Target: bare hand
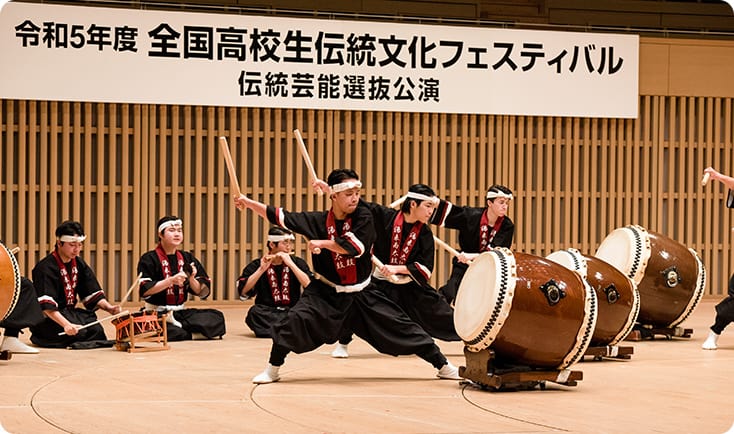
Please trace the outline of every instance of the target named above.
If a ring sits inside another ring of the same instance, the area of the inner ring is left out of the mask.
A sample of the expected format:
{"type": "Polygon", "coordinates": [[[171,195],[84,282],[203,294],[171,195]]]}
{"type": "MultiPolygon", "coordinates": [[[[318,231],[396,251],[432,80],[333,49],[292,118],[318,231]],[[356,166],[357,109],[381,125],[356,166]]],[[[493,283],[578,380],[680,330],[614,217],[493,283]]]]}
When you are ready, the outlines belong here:
{"type": "Polygon", "coordinates": [[[178,286],[182,286],[186,280],[187,279],[187,275],[182,271],[181,271],[176,274],[170,277],[170,282],[174,285],[178,286]]]}
{"type": "Polygon", "coordinates": [[[74,336],[78,334],[78,330],[82,327],[79,325],[71,323],[65,326],[64,327],[64,331],[67,335],[72,336],[74,336]]]}
{"type": "Polygon", "coordinates": [[[113,305],[111,306],[110,306],[105,310],[109,313],[113,315],[117,314],[121,312],[121,307],[118,305],[113,305]]]}
{"type": "Polygon", "coordinates": [[[247,206],[247,196],[243,194],[241,194],[238,196],[233,198],[234,203],[237,209],[243,210],[248,207],[247,206]]]}
{"type": "Polygon", "coordinates": [[[324,193],[325,194],[329,194],[330,190],[328,184],[324,181],[320,179],[317,179],[312,182],[312,187],[318,191],[320,191],[324,193]]]}
{"type": "Polygon", "coordinates": [[[321,246],[320,240],[310,240],[308,243],[308,248],[311,253],[316,254],[320,254],[322,249],[321,246]]]}

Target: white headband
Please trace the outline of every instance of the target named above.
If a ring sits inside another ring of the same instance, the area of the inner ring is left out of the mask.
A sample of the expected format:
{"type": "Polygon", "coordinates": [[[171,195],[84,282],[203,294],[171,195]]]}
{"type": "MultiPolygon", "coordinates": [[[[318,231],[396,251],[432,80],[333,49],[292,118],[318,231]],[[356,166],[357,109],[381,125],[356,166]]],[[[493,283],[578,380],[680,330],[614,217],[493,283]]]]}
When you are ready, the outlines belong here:
{"type": "Polygon", "coordinates": [[[82,235],[81,236],[73,235],[63,235],[59,237],[59,241],[64,242],[83,242],[86,238],[86,236],[82,235]]]}
{"type": "Polygon", "coordinates": [[[331,193],[336,193],[354,188],[362,188],[362,183],[356,179],[355,181],[350,181],[344,182],[330,186],[331,193]]]}
{"type": "Polygon", "coordinates": [[[175,220],[171,220],[161,223],[159,227],[158,228],[158,232],[159,234],[169,227],[179,225],[177,226],[182,226],[182,221],[179,219],[175,220]]]}
{"type": "Polygon", "coordinates": [[[295,239],[294,235],[290,234],[285,234],[281,235],[268,235],[268,242],[275,242],[275,243],[287,240],[295,240],[295,239]]]}
{"type": "Polygon", "coordinates": [[[405,198],[409,198],[422,201],[429,201],[433,202],[436,196],[429,196],[422,194],[414,192],[408,192],[405,196],[405,198]]]}
{"type": "Polygon", "coordinates": [[[503,193],[505,192],[488,191],[486,198],[488,199],[501,198],[506,198],[510,200],[514,198],[512,194],[503,193]]]}

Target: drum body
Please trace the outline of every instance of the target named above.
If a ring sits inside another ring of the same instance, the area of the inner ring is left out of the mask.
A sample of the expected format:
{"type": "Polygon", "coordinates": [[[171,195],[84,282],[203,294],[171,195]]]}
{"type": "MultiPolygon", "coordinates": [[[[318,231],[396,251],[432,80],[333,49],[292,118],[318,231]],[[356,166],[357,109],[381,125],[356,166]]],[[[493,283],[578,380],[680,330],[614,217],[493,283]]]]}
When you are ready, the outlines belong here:
{"type": "Polygon", "coordinates": [[[116,341],[119,343],[130,342],[132,338],[140,339],[156,335],[160,333],[162,329],[156,311],[140,311],[111,320],[116,328],[116,341]]]}
{"type": "Polygon", "coordinates": [[[574,248],[552,252],[547,258],[556,262],[578,273],[595,292],[598,303],[598,315],[590,346],[602,346],[615,345],[622,341],[632,330],[638,317],[640,306],[640,296],[635,283],[615,267],[607,262],[597,258],[584,255],[574,248]]]}
{"type": "Polygon", "coordinates": [[[611,264],[636,282],[640,297],[640,310],[637,321],[642,325],[667,328],[675,327],[684,321],[693,311],[702,297],[705,286],[706,276],[702,261],[694,251],[663,235],[648,231],[640,226],[631,225],[613,230],[600,244],[595,256],[611,264]]]}
{"type": "Polygon", "coordinates": [[[8,250],[4,244],[0,243],[0,322],[8,318],[15,308],[19,300],[21,288],[21,273],[16,259],[13,253],[8,250]]]}
{"type": "Polygon", "coordinates": [[[584,282],[578,274],[552,261],[540,257],[499,248],[481,254],[469,266],[460,285],[455,304],[454,320],[457,332],[469,350],[475,352],[489,347],[502,359],[533,367],[563,369],[579,360],[588,348],[594,328],[597,311],[595,293],[584,282]]]}

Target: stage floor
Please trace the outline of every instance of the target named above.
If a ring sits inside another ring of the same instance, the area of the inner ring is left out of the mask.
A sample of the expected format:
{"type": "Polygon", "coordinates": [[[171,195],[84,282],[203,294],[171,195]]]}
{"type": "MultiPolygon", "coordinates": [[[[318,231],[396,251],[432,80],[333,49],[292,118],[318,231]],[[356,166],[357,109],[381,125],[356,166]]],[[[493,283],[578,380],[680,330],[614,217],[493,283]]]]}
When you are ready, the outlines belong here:
{"type": "MultiPolygon", "coordinates": [[[[15,354],[9,361],[0,361],[0,423],[9,433],[243,433],[311,433],[334,432],[359,433],[395,432],[408,433],[725,433],[733,426],[734,412],[730,407],[734,385],[734,326],[721,335],[718,351],[703,351],[701,345],[713,320],[715,299],[704,299],[682,327],[694,329],[692,337],[621,343],[635,348],[631,359],[586,360],[571,367],[584,373],[576,388],[547,383],[546,390],[503,392],[484,391],[457,381],[438,380],[432,366],[414,356],[397,358],[381,355],[359,339],[352,343],[348,360],[330,358],[331,345],[306,354],[290,354],[281,371],[281,382],[256,386],[250,380],[266,366],[271,340],[255,338],[242,321],[249,304],[218,306],[226,315],[228,334],[220,341],[171,342],[169,351],[130,353],[110,349],[80,350],[43,350],[37,355],[15,354]]],[[[457,366],[465,364],[462,343],[437,342],[449,359],[457,366]]],[[[113,326],[107,325],[108,336],[114,336],[113,326]]]]}

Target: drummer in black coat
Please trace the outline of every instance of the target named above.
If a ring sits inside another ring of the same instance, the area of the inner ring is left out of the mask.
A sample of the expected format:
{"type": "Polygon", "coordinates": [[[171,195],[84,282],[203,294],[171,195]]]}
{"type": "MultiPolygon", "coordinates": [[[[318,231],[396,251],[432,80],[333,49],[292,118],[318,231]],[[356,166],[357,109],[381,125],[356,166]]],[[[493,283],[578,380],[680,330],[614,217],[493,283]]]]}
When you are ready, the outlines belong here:
{"type": "MultiPolygon", "coordinates": [[[[728,292],[728,296],[715,306],[716,315],[714,323],[710,328],[709,334],[701,347],[707,350],[716,350],[718,347],[718,340],[720,335],[727,326],[734,321],[734,273],[729,280],[728,292]]],[[[710,179],[722,182],[728,190],[726,205],[727,208],[734,208],[734,177],[728,176],[720,173],[711,167],[707,167],[704,172],[704,184],[710,179]]]]}
{"type": "Polygon", "coordinates": [[[459,380],[458,369],[449,362],[429,335],[381,292],[376,290],[368,291],[372,266],[370,253],[375,235],[374,223],[370,210],[359,206],[361,184],[356,173],[348,169],[337,169],[328,176],[328,186],[333,208],[324,212],[290,212],[258,202],[243,195],[234,198],[235,204],[240,209],[247,208],[273,223],[303,235],[309,239],[315,278],[305,290],[301,299],[288,313],[286,319],[273,325],[273,343],[267,368],[252,380],[257,384],[274,382],[280,379],[279,370],[289,352],[301,353],[314,350],[325,343],[334,343],[345,328],[352,331],[382,353],[396,356],[415,354],[433,365],[439,378],[459,380]]]}
{"type": "MultiPolygon", "coordinates": [[[[399,210],[362,200],[360,204],[370,209],[375,221],[376,237],[373,254],[385,266],[374,269],[373,276],[375,286],[406,312],[410,318],[418,324],[432,337],[446,341],[459,341],[454,324],[453,315],[454,311],[445,298],[430,285],[434,264],[434,255],[435,251],[433,233],[427,224],[439,200],[429,186],[422,184],[413,184],[404,198],[399,210]]],[[[351,340],[351,333],[345,333],[332,353],[332,357],[341,358],[348,357],[348,344],[351,340]]]]}
{"type": "Polygon", "coordinates": [[[256,259],[246,266],[237,281],[237,287],[241,299],[248,299],[254,296],[255,301],[248,311],[245,322],[257,337],[267,338],[271,337],[271,325],[286,316],[289,309],[297,303],[300,298],[302,289],[310,284],[312,274],[307,263],[302,259],[292,255],[294,237],[292,232],[286,229],[278,227],[273,227],[269,230],[267,242],[268,253],[261,258],[256,259]]]}
{"type": "Polygon", "coordinates": [[[120,313],[120,306],[109,303],[91,267],[79,256],[86,238],[81,223],[74,221],[66,221],[57,227],[55,234],[57,238],[54,250],[37,264],[32,271],[33,282],[40,305],[46,317],[42,322],[30,328],[32,333],[31,340],[36,346],[56,348],[94,348],[100,346],[112,346],[112,342],[107,340],[104,330],[101,325],[97,324],[87,327],[82,326],[98,321],[95,310],[100,308],[111,314],[120,313]],[[83,308],[76,307],[79,302],[83,304],[83,308]]]}
{"type": "Polygon", "coordinates": [[[448,201],[441,200],[432,218],[431,223],[447,228],[459,230],[459,244],[462,255],[453,259],[452,271],[448,282],[439,289],[449,303],[453,303],[456,297],[460,283],[468,267],[468,262],[479,254],[495,247],[503,247],[510,248],[513,240],[515,225],[507,215],[508,208],[513,198],[512,190],[502,185],[494,185],[489,188],[486,197],[486,206],[482,208],[458,206],[448,201]]]}

